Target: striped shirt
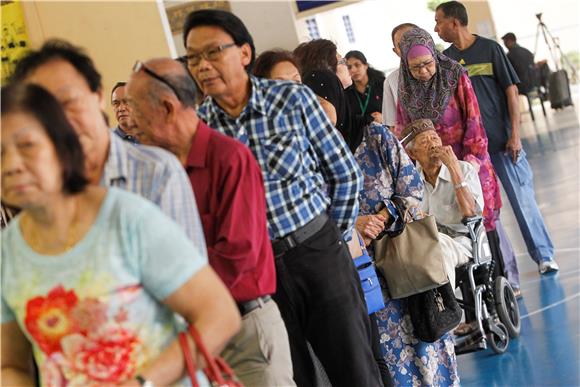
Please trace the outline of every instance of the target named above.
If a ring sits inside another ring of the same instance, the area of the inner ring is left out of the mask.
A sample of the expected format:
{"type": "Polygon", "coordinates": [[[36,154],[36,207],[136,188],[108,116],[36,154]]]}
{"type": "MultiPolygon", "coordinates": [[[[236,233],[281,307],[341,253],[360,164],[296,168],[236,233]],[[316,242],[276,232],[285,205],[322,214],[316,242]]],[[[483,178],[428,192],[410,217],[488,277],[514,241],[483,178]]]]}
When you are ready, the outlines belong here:
{"type": "Polygon", "coordinates": [[[137,194],[151,201],[160,207],[163,212],[179,224],[200,251],[203,257],[207,257],[204,235],[191,185],[182,165],[174,155],[160,148],[129,143],[116,135],[110,135],[109,153],[101,181],[101,186],[114,186],[137,194]]]}
{"type": "Polygon", "coordinates": [[[223,111],[212,98],[208,97],[200,107],[198,113],[210,127],[237,139],[249,147],[260,164],[264,178],[266,193],[270,239],[280,238],[298,229],[323,212],[328,212],[345,236],[349,235],[358,212],[358,194],[362,186],[362,174],[344,140],[325,114],[312,91],[307,87],[295,83],[266,80],[250,76],[252,91],[247,104],[239,117],[233,118],[223,111]]]}

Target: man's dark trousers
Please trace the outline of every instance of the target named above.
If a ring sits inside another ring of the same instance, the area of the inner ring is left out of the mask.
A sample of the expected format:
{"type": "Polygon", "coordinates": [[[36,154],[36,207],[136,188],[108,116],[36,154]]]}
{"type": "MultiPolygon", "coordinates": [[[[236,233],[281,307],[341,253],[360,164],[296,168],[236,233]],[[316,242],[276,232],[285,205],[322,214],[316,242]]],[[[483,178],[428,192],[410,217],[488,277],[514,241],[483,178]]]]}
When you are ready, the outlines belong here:
{"type": "Polygon", "coordinates": [[[299,387],[308,387],[316,385],[314,366],[307,347],[307,340],[322,364],[331,382],[334,387],[371,386],[382,386],[379,373],[370,344],[371,334],[369,320],[357,273],[347,248],[338,229],[332,220],[329,220],[322,229],[298,246],[276,257],[277,281],[277,291],[274,297],[279,307],[288,331],[294,371],[294,379],[299,387]]]}

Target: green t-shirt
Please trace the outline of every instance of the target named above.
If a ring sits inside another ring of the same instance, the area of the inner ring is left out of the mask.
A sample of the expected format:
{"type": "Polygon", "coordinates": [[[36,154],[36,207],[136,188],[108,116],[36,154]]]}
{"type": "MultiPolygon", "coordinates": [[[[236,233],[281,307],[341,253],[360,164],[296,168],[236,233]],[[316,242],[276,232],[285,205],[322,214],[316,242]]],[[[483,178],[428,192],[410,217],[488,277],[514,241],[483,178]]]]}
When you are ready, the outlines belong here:
{"type": "Polygon", "coordinates": [[[505,91],[507,87],[520,82],[516,73],[500,45],[492,40],[476,36],[475,42],[462,52],[452,45],[442,52],[447,56],[457,61],[466,68],[477,98],[488,140],[488,150],[491,155],[505,150],[506,144],[511,133],[511,125],[506,95],[505,91]]]}

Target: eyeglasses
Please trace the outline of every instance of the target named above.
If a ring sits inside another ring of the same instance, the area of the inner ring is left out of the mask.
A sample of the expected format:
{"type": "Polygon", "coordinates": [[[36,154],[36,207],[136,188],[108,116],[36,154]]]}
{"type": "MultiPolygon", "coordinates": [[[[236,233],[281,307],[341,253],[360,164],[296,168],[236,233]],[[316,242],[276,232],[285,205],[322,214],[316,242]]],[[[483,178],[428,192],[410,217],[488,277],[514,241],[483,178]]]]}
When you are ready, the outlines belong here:
{"type": "Polygon", "coordinates": [[[221,54],[225,49],[230,48],[237,45],[234,43],[228,43],[230,44],[225,44],[212,48],[206,50],[198,54],[194,54],[186,55],[182,57],[187,61],[188,66],[193,67],[198,66],[202,58],[212,62],[216,61],[220,58],[221,54]]]}
{"type": "Polygon", "coordinates": [[[186,62],[188,66],[193,67],[198,66],[202,58],[212,62],[219,60],[221,54],[225,49],[230,48],[237,45],[234,43],[229,43],[227,44],[219,45],[219,46],[208,49],[200,53],[196,54],[186,55],[182,57],[186,62]]]}
{"type": "Polygon", "coordinates": [[[136,73],[142,70],[147,74],[160,82],[164,84],[172,90],[180,102],[183,102],[178,91],[176,87],[174,86],[167,80],[161,76],[157,74],[147,67],[140,61],[137,61],[133,67],[133,72],[136,73]]]}
{"type": "Polygon", "coordinates": [[[434,59],[430,59],[430,60],[424,62],[416,65],[410,66],[409,67],[410,71],[415,72],[417,72],[424,68],[429,66],[433,64],[434,63],[434,59]]]}

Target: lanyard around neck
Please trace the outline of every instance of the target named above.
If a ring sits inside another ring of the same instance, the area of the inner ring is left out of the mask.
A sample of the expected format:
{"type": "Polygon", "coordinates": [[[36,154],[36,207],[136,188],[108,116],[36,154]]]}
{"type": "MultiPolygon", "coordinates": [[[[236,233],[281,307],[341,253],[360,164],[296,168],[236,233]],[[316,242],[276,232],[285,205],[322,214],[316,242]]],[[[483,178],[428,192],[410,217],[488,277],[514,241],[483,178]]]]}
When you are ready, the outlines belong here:
{"type": "Polygon", "coordinates": [[[359,106],[361,109],[362,115],[364,115],[365,114],[370,100],[371,92],[371,87],[369,84],[368,88],[367,95],[364,105],[363,104],[361,100],[358,92],[356,92],[356,95],[358,100],[359,106]]]}

